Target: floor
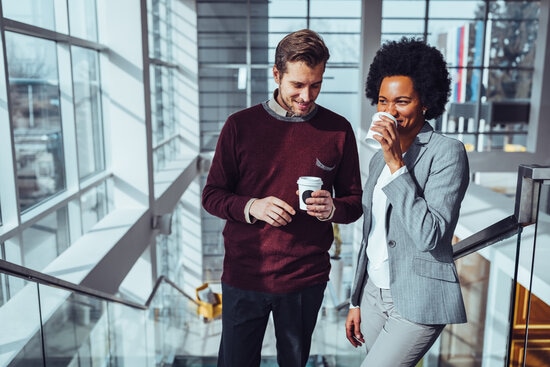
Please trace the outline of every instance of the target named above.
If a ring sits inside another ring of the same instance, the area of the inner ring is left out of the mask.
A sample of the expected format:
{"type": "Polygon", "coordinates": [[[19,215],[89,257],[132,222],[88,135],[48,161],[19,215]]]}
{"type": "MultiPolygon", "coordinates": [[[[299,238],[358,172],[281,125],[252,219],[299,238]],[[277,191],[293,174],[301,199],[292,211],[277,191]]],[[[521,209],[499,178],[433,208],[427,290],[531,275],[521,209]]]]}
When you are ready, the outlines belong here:
{"type": "MultiPolygon", "coordinates": [[[[330,309],[323,307],[314,332],[309,366],[335,367],[340,366],[359,366],[362,359],[362,350],[353,348],[345,338],[344,321],[348,310],[342,309],[338,312],[335,308],[330,309]]],[[[198,316],[188,321],[188,326],[179,340],[185,341],[177,347],[175,366],[200,367],[215,366],[221,333],[221,319],[215,319],[207,322],[198,316]]],[[[264,339],[262,353],[262,367],[277,366],[276,359],[275,337],[272,323],[270,320],[264,339]]]]}

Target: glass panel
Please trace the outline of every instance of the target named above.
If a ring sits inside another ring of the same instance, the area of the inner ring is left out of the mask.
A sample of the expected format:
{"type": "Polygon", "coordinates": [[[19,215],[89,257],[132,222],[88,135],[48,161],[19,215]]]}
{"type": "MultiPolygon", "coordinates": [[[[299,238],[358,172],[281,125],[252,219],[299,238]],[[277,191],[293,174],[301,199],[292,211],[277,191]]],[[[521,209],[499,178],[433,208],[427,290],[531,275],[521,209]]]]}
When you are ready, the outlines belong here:
{"type": "Polygon", "coordinates": [[[208,68],[204,67],[200,71],[199,89],[201,92],[199,97],[199,101],[201,121],[200,125],[201,131],[201,149],[212,149],[216,144],[219,132],[225,121],[230,114],[247,106],[246,95],[246,91],[237,89],[238,81],[239,69],[224,69],[208,68]]]}
{"type": "Polygon", "coordinates": [[[461,67],[470,66],[481,67],[483,63],[483,23],[480,21],[470,21],[470,22],[446,20],[430,20],[428,26],[429,33],[428,42],[439,49],[445,57],[449,67],[463,66],[461,67]]]}
{"type": "Polygon", "coordinates": [[[96,4],[96,0],[69,0],[68,3],[69,16],[70,34],[73,36],[83,38],[92,41],[97,41],[97,25],[96,4]]]}
{"type": "MultiPolygon", "coordinates": [[[[251,73],[252,73],[252,92],[253,96],[252,101],[253,104],[260,103],[267,100],[271,98],[275,85],[273,78],[272,67],[262,69],[253,69],[251,73]]],[[[273,59],[272,63],[275,61],[273,59]]]]}
{"type": "MultiPolygon", "coordinates": [[[[540,1],[533,0],[525,1],[505,1],[491,0],[490,5],[490,12],[489,17],[492,19],[523,20],[538,20],[540,12],[540,1]]],[[[510,33],[515,33],[512,29],[510,33]]]]}
{"type": "Polygon", "coordinates": [[[220,32],[222,33],[199,33],[199,59],[204,60],[205,63],[219,64],[236,63],[246,63],[246,34],[234,33],[220,32]]]}
{"type": "Polygon", "coordinates": [[[429,18],[462,19],[466,21],[469,19],[483,19],[485,11],[485,2],[478,0],[461,0],[457,1],[441,0],[431,0],[429,3],[429,18]],[[452,9],[452,11],[448,10],[452,9]]]}
{"type": "Polygon", "coordinates": [[[268,0],[269,12],[269,18],[288,17],[293,17],[302,18],[307,16],[307,12],[308,2],[307,0],[268,0]]]}
{"type": "Polygon", "coordinates": [[[200,142],[201,144],[201,148],[206,151],[214,151],[218,140],[219,135],[219,131],[213,132],[208,131],[210,132],[202,132],[201,134],[201,138],[200,142]]]}
{"type": "Polygon", "coordinates": [[[487,90],[487,95],[489,100],[502,100],[509,99],[528,100],[531,96],[531,89],[533,74],[532,70],[511,69],[497,70],[490,69],[487,90]]]}
{"type": "MultiPolygon", "coordinates": [[[[196,348],[191,352],[196,353],[201,350],[201,354],[206,352],[203,343],[207,341],[196,334],[200,332],[198,329],[193,329],[192,334],[188,334],[189,326],[187,323],[189,319],[198,319],[193,308],[186,298],[172,287],[165,283],[161,283],[158,291],[151,304],[148,314],[148,322],[153,324],[155,335],[157,335],[157,347],[156,351],[157,355],[157,361],[167,359],[168,365],[172,364],[170,357],[176,355],[178,359],[184,352],[182,344],[186,344],[191,338],[196,341],[196,348]],[[198,341],[202,339],[202,343],[198,341]]],[[[174,366],[179,364],[174,363],[174,366]]]]}
{"type": "Polygon", "coordinates": [[[156,102],[152,104],[153,133],[153,145],[156,146],[163,143],[167,139],[171,137],[175,134],[174,101],[174,70],[159,66],[151,66],[151,84],[152,100],[156,102]]]}
{"type": "MultiPolygon", "coordinates": [[[[349,25],[353,25],[353,28],[348,28],[350,33],[342,34],[321,34],[330,52],[330,57],[328,61],[328,68],[331,64],[338,63],[358,64],[360,60],[359,52],[360,36],[359,29],[360,31],[360,24],[354,21],[349,25]]],[[[340,80],[347,90],[352,89],[347,81],[340,80]]]]}
{"type": "Polygon", "coordinates": [[[109,304],[108,311],[110,332],[109,339],[111,344],[110,348],[111,358],[119,362],[114,365],[135,366],[155,366],[155,344],[154,325],[148,322],[148,316],[144,311],[137,309],[133,309],[123,305],[117,304],[109,304]]]}
{"type": "MultiPolygon", "coordinates": [[[[471,254],[457,261],[457,268],[459,272],[468,318],[468,323],[463,324],[447,325],[434,349],[439,352],[439,363],[433,366],[455,366],[459,365],[478,366],[502,366],[503,360],[506,354],[508,334],[510,325],[509,320],[511,300],[511,281],[513,277],[514,250],[517,238],[513,238],[502,248],[513,257],[505,262],[512,261],[506,265],[500,259],[488,258],[477,253],[471,254]],[[509,266],[503,270],[502,266],[509,266]]],[[[429,354],[425,359],[434,360],[429,354]]]]}
{"type": "Polygon", "coordinates": [[[401,19],[389,19],[384,19],[382,23],[382,42],[393,37],[390,39],[400,39],[403,35],[410,36],[422,37],[424,32],[424,19],[409,19],[405,20],[401,19]]]}
{"type": "Polygon", "coordinates": [[[82,221],[82,233],[86,233],[98,222],[104,217],[105,217],[108,212],[107,193],[106,184],[104,183],[82,194],[80,202],[82,221]]]}
{"type": "Polygon", "coordinates": [[[272,65],[274,62],[274,55],[276,44],[270,50],[270,37],[268,34],[261,32],[256,32],[251,35],[251,60],[252,64],[265,64],[272,65]]]}
{"type": "Polygon", "coordinates": [[[489,56],[489,66],[497,66],[501,68],[510,67],[518,68],[519,67],[525,67],[532,68],[534,64],[535,45],[538,31],[538,21],[508,21],[501,20],[489,22],[487,33],[491,40],[489,56]]]}
{"type": "Polygon", "coordinates": [[[42,354],[42,345],[40,317],[40,305],[39,305],[37,284],[33,283],[28,283],[20,278],[7,275],[1,274],[3,278],[7,281],[6,288],[11,290],[11,295],[0,308],[0,323],[2,330],[0,333],[0,366],[39,366],[43,365],[42,354]],[[11,284],[21,284],[17,290],[13,287],[9,289],[11,284]]]}
{"type": "Polygon", "coordinates": [[[103,126],[100,100],[101,98],[98,53],[92,50],[73,46],[71,46],[73,67],[73,86],[78,156],[79,177],[82,179],[99,172],[105,169],[105,165],[103,135],[103,126]]]}
{"type": "Polygon", "coordinates": [[[58,77],[56,45],[54,42],[13,33],[6,31],[6,48],[9,79],[10,105],[11,110],[17,167],[17,182],[19,193],[19,204],[22,211],[48,198],[65,188],[64,157],[62,140],[59,81],[58,77]]]}
{"type": "Polygon", "coordinates": [[[105,303],[90,296],[76,294],[62,289],[44,286],[40,286],[40,297],[42,316],[46,365],[91,366],[93,362],[105,361],[108,354],[108,331],[106,327],[106,311],[105,303]]]}
{"type": "MultiPolygon", "coordinates": [[[[540,289],[535,289],[531,292],[519,283],[516,288],[516,303],[517,307],[513,316],[513,329],[511,345],[511,353],[510,357],[512,366],[543,366],[550,361],[550,322],[548,316],[550,313],[550,301],[548,289],[549,283],[534,282],[532,286],[540,289]]],[[[538,256],[539,260],[543,256],[538,256]]]]}
{"type": "MultiPolygon", "coordinates": [[[[280,40],[287,34],[293,31],[301,29],[307,28],[307,20],[302,18],[274,18],[270,17],[268,21],[269,32],[276,40],[274,48],[280,40]]],[[[264,21],[263,26],[258,30],[263,30],[266,24],[264,21]]]]}
{"type": "MultiPolygon", "coordinates": [[[[68,221],[66,208],[62,208],[45,217],[22,232],[22,241],[21,250],[23,258],[20,265],[39,271],[43,270],[47,265],[68,248],[70,244],[68,233],[68,221]]],[[[5,259],[15,263],[20,263],[15,259],[9,258],[5,259]]]]}
{"type": "Polygon", "coordinates": [[[497,100],[486,103],[466,102],[451,102],[447,109],[448,113],[440,120],[436,126],[439,131],[457,138],[465,143],[466,149],[470,151],[475,150],[479,151],[498,150],[511,152],[526,151],[526,144],[528,128],[529,110],[529,102],[524,100],[497,100]]]}
{"type": "MultiPolygon", "coordinates": [[[[246,44],[246,30],[245,26],[246,24],[245,17],[239,16],[234,16],[230,17],[229,14],[224,15],[223,17],[212,19],[204,19],[202,23],[206,26],[204,29],[199,28],[199,32],[203,31],[207,29],[209,32],[213,32],[222,36],[233,34],[236,36],[235,39],[246,44]]],[[[217,42],[220,48],[226,46],[223,42],[217,42]]],[[[199,33],[199,38],[201,35],[199,33]]]]}
{"type": "Polygon", "coordinates": [[[550,185],[541,185],[540,202],[537,212],[538,224],[527,227],[522,239],[519,264],[518,281],[516,288],[516,307],[513,317],[513,326],[510,356],[512,366],[542,366],[547,365],[550,358],[550,275],[548,269],[548,241],[550,233],[550,185]]]}
{"type": "Polygon", "coordinates": [[[199,45],[199,57],[203,62],[228,64],[226,63],[245,63],[247,51],[247,27],[248,3],[219,3],[212,5],[205,3],[198,3],[197,6],[199,17],[197,24],[199,45]]]}
{"type": "Polygon", "coordinates": [[[317,103],[342,115],[350,122],[356,131],[359,126],[359,120],[356,116],[360,115],[360,108],[359,104],[353,103],[349,103],[349,101],[359,99],[358,95],[357,88],[350,88],[350,83],[356,83],[359,79],[359,72],[357,68],[335,68],[327,67],[324,75],[322,89],[315,103],[317,103]]]}
{"type": "Polygon", "coordinates": [[[71,360],[82,340],[82,335],[81,326],[90,321],[86,319],[85,311],[83,310],[86,306],[77,304],[69,291],[45,286],[40,286],[40,295],[43,317],[44,351],[46,361],[46,365],[53,365],[62,361],[66,363],[71,360]]]}
{"type": "MultiPolygon", "coordinates": [[[[229,16],[242,16],[246,17],[246,14],[248,14],[248,8],[249,6],[248,1],[232,1],[230,2],[221,0],[214,3],[213,1],[197,1],[197,12],[201,17],[214,18],[223,18],[229,16]]],[[[244,21],[242,26],[246,25],[244,21]]],[[[258,4],[255,5],[257,8],[258,4]]]]}
{"type": "MultiPolygon", "coordinates": [[[[361,0],[340,0],[336,2],[332,0],[309,0],[310,12],[309,17],[322,17],[330,19],[331,18],[355,18],[360,17],[361,11],[361,0]]],[[[324,30],[326,29],[311,27],[314,29],[324,30]]]]}
{"type": "MultiPolygon", "coordinates": [[[[318,19],[314,18],[310,20],[310,26],[313,30],[317,28],[331,51],[335,46],[330,44],[329,37],[346,37],[355,34],[360,35],[361,21],[359,18],[353,19],[346,18],[340,19],[330,19],[324,18],[318,19]]],[[[356,49],[358,44],[355,44],[356,49]]]]}
{"type": "MultiPolygon", "coordinates": [[[[110,357],[111,342],[109,339],[109,333],[111,328],[116,327],[114,323],[111,326],[108,312],[106,311],[108,308],[107,303],[103,301],[99,302],[99,301],[89,297],[87,302],[90,307],[90,321],[93,325],[90,331],[86,345],[89,351],[89,357],[90,361],[89,366],[104,366],[110,357]]],[[[84,358],[87,357],[80,352],[79,355],[83,355],[84,358]]]]}
{"type": "Polygon", "coordinates": [[[172,161],[177,157],[180,150],[181,141],[178,136],[168,140],[158,147],[154,148],[154,167],[156,171],[164,169],[168,166],[168,163],[172,161]]]}
{"type": "Polygon", "coordinates": [[[384,19],[391,18],[423,18],[425,15],[426,1],[423,0],[419,1],[412,0],[400,1],[392,1],[386,0],[382,2],[382,16],[384,19]]]}
{"type": "Polygon", "coordinates": [[[200,70],[201,76],[199,80],[199,90],[201,91],[199,105],[201,108],[201,119],[219,121],[224,122],[230,114],[239,109],[246,107],[246,94],[238,89],[238,77],[239,69],[226,69],[204,68],[200,70]]]}
{"type": "Polygon", "coordinates": [[[38,1],[34,0],[18,0],[16,1],[2,1],[2,8],[4,17],[25,23],[52,30],[55,30],[54,0],[42,0],[38,1]]]}
{"type": "Polygon", "coordinates": [[[167,61],[171,60],[166,60],[170,49],[172,29],[171,24],[171,14],[167,10],[166,4],[162,1],[152,1],[153,4],[148,6],[149,12],[150,30],[149,33],[150,50],[151,57],[164,59],[167,61]]]}
{"type": "Polygon", "coordinates": [[[478,88],[482,88],[481,95],[485,96],[486,92],[482,84],[480,85],[480,69],[458,68],[449,67],[449,71],[452,80],[451,87],[451,95],[449,99],[452,102],[456,102],[477,101],[478,92],[478,88]]]}

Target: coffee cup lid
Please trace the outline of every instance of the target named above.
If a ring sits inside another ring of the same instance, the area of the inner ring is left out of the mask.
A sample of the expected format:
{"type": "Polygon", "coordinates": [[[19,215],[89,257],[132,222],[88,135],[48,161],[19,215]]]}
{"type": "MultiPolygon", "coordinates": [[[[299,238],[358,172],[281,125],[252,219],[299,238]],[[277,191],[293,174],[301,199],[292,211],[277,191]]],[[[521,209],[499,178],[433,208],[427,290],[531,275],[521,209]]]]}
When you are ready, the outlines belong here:
{"type": "Polygon", "coordinates": [[[304,184],[317,185],[321,184],[321,186],[323,182],[321,178],[313,176],[300,176],[297,182],[299,184],[304,184]]]}

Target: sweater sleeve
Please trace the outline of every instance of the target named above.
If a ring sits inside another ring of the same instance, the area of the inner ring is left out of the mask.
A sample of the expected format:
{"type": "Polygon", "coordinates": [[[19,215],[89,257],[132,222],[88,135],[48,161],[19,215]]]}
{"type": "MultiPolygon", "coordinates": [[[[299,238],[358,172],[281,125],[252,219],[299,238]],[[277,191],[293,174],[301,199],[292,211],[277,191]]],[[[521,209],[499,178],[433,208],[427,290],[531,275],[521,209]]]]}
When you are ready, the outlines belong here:
{"type": "Polygon", "coordinates": [[[360,169],[357,143],[353,131],[350,126],[348,131],[343,149],[343,155],[337,176],[334,183],[334,201],[335,209],[332,221],[338,223],[352,223],[361,217],[362,213],[362,190],[360,169]]]}
{"type": "Polygon", "coordinates": [[[205,210],[211,214],[223,219],[242,222],[246,223],[245,208],[251,197],[244,196],[235,194],[235,188],[238,182],[239,176],[237,159],[234,147],[236,146],[236,128],[230,117],[226,122],[222,128],[205,186],[202,193],[202,204],[205,210]]]}

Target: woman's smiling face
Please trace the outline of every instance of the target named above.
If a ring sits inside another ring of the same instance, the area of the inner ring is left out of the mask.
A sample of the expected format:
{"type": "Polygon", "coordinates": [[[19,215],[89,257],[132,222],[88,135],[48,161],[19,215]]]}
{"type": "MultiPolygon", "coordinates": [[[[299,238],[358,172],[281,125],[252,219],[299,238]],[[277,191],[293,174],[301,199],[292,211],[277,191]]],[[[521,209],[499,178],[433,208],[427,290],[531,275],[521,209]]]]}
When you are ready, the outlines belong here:
{"type": "Polygon", "coordinates": [[[400,134],[416,134],[422,127],[425,121],[423,112],[425,109],[421,102],[418,94],[414,88],[413,80],[407,76],[397,75],[399,76],[390,76],[383,79],[380,87],[377,106],[377,111],[381,111],[389,113],[397,119],[398,123],[398,130],[400,134]]]}

